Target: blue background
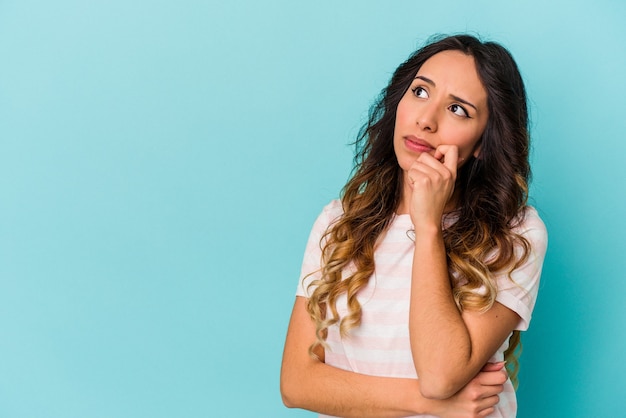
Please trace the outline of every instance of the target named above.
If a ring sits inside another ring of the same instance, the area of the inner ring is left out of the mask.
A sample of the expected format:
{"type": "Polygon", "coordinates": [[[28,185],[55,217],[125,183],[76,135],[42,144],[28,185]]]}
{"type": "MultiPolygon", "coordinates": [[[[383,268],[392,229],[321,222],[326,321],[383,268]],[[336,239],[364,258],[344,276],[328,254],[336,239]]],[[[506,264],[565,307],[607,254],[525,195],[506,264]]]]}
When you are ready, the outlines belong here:
{"type": "Polygon", "coordinates": [[[0,2],[0,417],[294,417],[314,414],[283,408],[278,389],[280,358],[304,246],[311,224],[325,203],[337,196],[351,169],[352,142],[372,102],[397,65],[431,34],[470,31],[501,42],[513,52],[523,72],[532,102],[534,180],[531,194],[551,233],[540,296],[522,358],[519,417],[608,417],[622,414],[625,338],[625,249],[626,109],[626,3],[619,0],[577,1],[317,2],[270,1],[22,0],[0,2]]]}

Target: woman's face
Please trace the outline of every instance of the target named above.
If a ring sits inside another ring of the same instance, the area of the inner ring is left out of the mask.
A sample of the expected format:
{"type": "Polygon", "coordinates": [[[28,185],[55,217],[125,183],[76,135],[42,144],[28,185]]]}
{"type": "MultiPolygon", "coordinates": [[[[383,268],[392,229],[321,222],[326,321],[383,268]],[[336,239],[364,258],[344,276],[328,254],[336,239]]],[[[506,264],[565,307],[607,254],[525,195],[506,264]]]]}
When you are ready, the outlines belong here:
{"type": "Polygon", "coordinates": [[[404,171],[408,170],[419,155],[424,152],[434,154],[435,149],[441,145],[454,145],[458,146],[459,166],[471,155],[477,156],[479,151],[479,140],[486,126],[488,118],[487,93],[477,73],[473,57],[453,50],[438,53],[427,60],[418,71],[411,85],[398,104],[394,133],[394,149],[399,165],[404,171]]]}

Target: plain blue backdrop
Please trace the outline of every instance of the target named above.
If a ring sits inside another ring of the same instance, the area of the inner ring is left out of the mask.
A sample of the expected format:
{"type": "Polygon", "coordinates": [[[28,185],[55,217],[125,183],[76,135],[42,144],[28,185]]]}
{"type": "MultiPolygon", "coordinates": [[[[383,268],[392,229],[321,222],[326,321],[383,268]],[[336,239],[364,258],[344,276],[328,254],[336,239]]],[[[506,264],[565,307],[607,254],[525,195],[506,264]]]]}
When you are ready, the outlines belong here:
{"type": "Polygon", "coordinates": [[[626,3],[619,1],[449,1],[343,2],[152,0],[0,0],[0,417],[308,417],[314,414],[283,408],[277,385],[282,346],[295,290],[303,248],[312,223],[324,204],[336,197],[351,171],[352,142],[371,104],[397,65],[432,34],[470,31],[505,44],[516,57],[531,96],[534,177],[532,199],[551,231],[541,290],[530,331],[526,333],[519,394],[520,417],[613,417],[622,414],[625,340],[625,266],[626,92],[626,3]]]}

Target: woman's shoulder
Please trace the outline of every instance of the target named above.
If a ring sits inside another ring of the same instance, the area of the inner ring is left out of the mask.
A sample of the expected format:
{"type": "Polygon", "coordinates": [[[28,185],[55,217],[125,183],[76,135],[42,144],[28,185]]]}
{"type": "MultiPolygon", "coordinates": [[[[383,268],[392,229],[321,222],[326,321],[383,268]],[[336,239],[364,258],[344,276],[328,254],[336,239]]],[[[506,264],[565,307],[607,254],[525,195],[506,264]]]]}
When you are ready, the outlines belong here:
{"type": "Polygon", "coordinates": [[[531,228],[546,229],[545,225],[538,212],[536,208],[532,206],[526,206],[520,210],[520,221],[517,227],[522,229],[531,228]]]}
{"type": "Polygon", "coordinates": [[[343,214],[343,208],[340,200],[336,199],[325,205],[315,221],[313,229],[321,233],[325,231],[329,226],[340,218],[343,214]]]}
{"type": "Polygon", "coordinates": [[[343,207],[341,201],[338,199],[334,199],[325,206],[322,211],[322,215],[332,222],[332,221],[337,219],[343,215],[343,207]]]}
{"type": "Polygon", "coordinates": [[[528,238],[536,245],[542,243],[546,246],[548,237],[548,232],[546,227],[537,210],[532,206],[527,206],[520,211],[518,222],[514,230],[515,232],[528,238]]]}

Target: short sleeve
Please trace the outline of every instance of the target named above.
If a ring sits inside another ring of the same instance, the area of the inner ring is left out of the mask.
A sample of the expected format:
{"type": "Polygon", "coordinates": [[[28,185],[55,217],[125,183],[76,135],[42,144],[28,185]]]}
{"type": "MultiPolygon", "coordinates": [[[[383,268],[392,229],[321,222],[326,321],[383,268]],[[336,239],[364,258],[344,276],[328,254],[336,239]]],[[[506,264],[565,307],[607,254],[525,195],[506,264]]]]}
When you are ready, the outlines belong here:
{"type": "Polygon", "coordinates": [[[314,280],[319,279],[321,275],[319,271],[321,266],[322,250],[323,243],[322,239],[328,228],[332,223],[340,217],[343,212],[340,200],[332,200],[322,211],[314,223],[308,239],[304,254],[296,295],[299,296],[309,297],[310,293],[308,286],[314,280]]]}
{"type": "Polygon", "coordinates": [[[515,329],[522,331],[527,330],[530,322],[533,309],[535,305],[539,287],[540,279],[548,241],[547,229],[534,208],[529,207],[526,211],[524,220],[520,226],[516,228],[516,232],[523,236],[530,243],[530,252],[526,261],[511,273],[510,278],[506,273],[496,276],[498,290],[496,301],[517,313],[521,319],[515,329]]]}

